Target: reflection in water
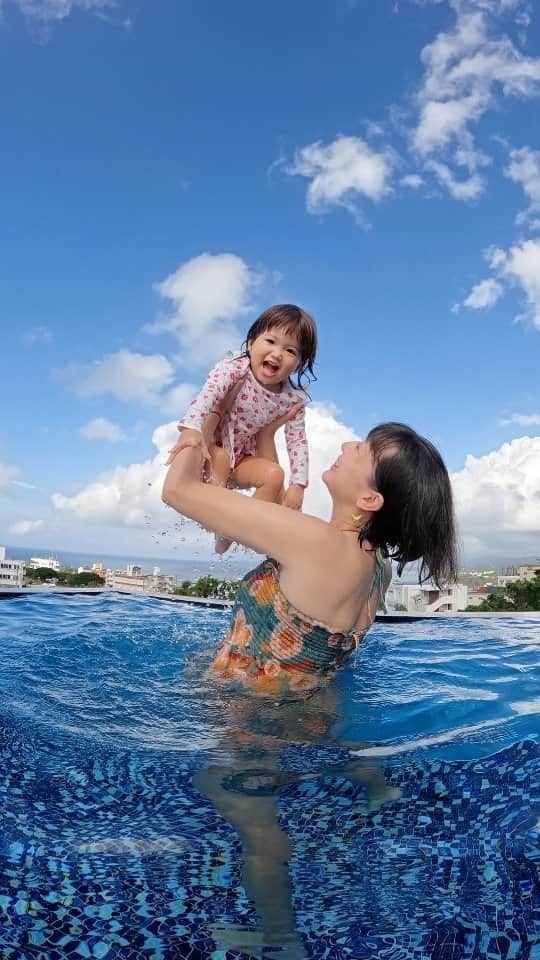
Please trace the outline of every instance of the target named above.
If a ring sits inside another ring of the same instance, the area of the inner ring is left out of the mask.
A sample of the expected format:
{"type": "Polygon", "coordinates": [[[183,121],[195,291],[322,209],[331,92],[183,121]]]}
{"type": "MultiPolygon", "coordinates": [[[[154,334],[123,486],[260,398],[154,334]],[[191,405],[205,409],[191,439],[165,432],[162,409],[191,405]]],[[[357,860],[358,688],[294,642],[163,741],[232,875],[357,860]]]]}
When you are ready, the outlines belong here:
{"type": "MultiPolygon", "coordinates": [[[[293,846],[290,838],[279,822],[277,804],[279,794],[284,787],[308,780],[316,780],[326,773],[338,774],[363,785],[366,791],[365,812],[376,810],[382,803],[398,799],[400,790],[387,785],[382,770],[343,758],[343,741],[333,764],[322,762],[308,773],[287,772],[285,751],[292,746],[338,746],[332,734],[336,725],[338,700],[335,689],[331,687],[316,693],[308,699],[278,703],[254,697],[240,697],[231,701],[231,716],[236,722],[225,734],[220,750],[228,756],[227,765],[211,765],[195,774],[194,784],[213,804],[215,808],[236,830],[242,843],[242,881],[261,921],[261,945],[286,948],[289,960],[299,960],[306,957],[302,938],[296,927],[289,864],[293,854],[293,846]]],[[[247,946],[240,928],[222,926],[216,933],[217,942],[224,949],[243,949],[247,946]]],[[[248,949],[252,951],[256,944],[252,941],[248,949]]]]}

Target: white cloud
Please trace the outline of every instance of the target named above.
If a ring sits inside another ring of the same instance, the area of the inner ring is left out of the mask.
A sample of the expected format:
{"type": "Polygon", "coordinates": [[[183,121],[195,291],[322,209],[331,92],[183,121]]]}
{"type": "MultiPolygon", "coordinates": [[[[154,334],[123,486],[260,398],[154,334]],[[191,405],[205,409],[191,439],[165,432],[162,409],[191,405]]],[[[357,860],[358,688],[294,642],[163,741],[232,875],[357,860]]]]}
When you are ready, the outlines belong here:
{"type": "Polygon", "coordinates": [[[13,465],[2,463],[0,463],[0,490],[8,488],[10,484],[15,483],[21,475],[21,472],[19,468],[13,465]]]}
{"type": "Polygon", "coordinates": [[[416,174],[409,174],[404,176],[400,179],[400,183],[404,186],[408,186],[412,189],[417,189],[424,185],[424,180],[420,175],[416,174]]]}
{"type": "MultiPolygon", "coordinates": [[[[179,518],[162,505],[161,490],[166,469],[164,465],[170,449],[178,438],[177,425],[173,422],[162,425],[155,430],[152,439],[157,451],[155,458],[146,461],[116,468],[100,475],[74,495],[68,496],[58,492],[53,494],[52,501],[55,511],[73,515],[87,523],[118,527],[141,528],[148,527],[149,517],[154,530],[166,530],[179,518]]],[[[322,405],[315,405],[307,409],[307,429],[310,440],[311,479],[305,500],[305,510],[324,517],[329,514],[330,500],[320,477],[335,459],[342,443],[355,437],[354,432],[337,419],[332,410],[322,405]]],[[[287,464],[282,430],[277,439],[281,463],[287,464]]],[[[204,536],[210,551],[213,538],[204,536]]]]}
{"type": "Polygon", "coordinates": [[[150,332],[170,332],[177,337],[181,350],[178,360],[185,365],[198,367],[210,365],[231,348],[237,349],[245,336],[237,326],[237,321],[250,313],[253,309],[250,297],[262,280],[262,276],[247,265],[243,259],[233,254],[225,253],[215,255],[204,253],[185,262],[172,274],[156,285],[159,292],[172,306],[172,313],[166,318],[146,328],[150,332]]]}
{"type": "Polygon", "coordinates": [[[514,245],[506,252],[496,247],[488,252],[490,266],[496,271],[499,278],[505,280],[510,284],[520,287],[525,296],[527,304],[527,312],[517,319],[529,321],[536,329],[540,330],[540,239],[530,239],[514,245]]]}
{"type": "Polygon", "coordinates": [[[517,438],[482,457],[468,456],[463,469],[452,476],[452,480],[458,518],[466,550],[478,556],[500,555],[515,556],[537,553],[540,533],[540,436],[517,438]]]}
{"type": "Polygon", "coordinates": [[[43,520],[21,520],[12,524],[9,529],[9,533],[18,536],[24,536],[40,528],[43,524],[43,520]]]}
{"type": "Polygon", "coordinates": [[[145,527],[148,515],[163,520],[165,509],[161,502],[161,487],[165,471],[164,466],[168,450],[174,443],[178,436],[175,423],[170,423],[155,429],[152,439],[158,450],[155,458],[125,466],[120,466],[97,476],[95,480],[80,490],[77,494],[70,496],[59,493],[52,494],[52,503],[55,510],[71,513],[88,523],[108,525],[118,527],[145,527]]]}
{"type": "Polygon", "coordinates": [[[342,207],[356,214],[358,197],[363,197],[375,201],[379,200],[390,192],[390,177],[396,161],[390,149],[375,150],[365,140],[355,137],[339,136],[326,146],[320,142],[313,143],[297,151],[292,165],[287,168],[287,173],[304,177],[310,181],[307,192],[307,208],[310,213],[323,213],[335,207],[342,207]]]}
{"type": "Polygon", "coordinates": [[[520,3],[515,0],[449,0],[457,18],[454,28],[440,33],[422,50],[421,57],[425,70],[417,96],[418,120],[411,139],[413,149],[451,194],[458,199],[474,199],[484,190],[484,179],[479,172],[488,159],[478,150],[473,137],[473,129],[487,111],[496,106],[498,96],[530,98],[540,95],[540,58],[530,57],[517,48],[509,36],[501,31],[498,16],[512,10],[519,14],[520,3]],[[464,179],[457,176],[454,168],[466,170],[467,175],[464,179]]]}
{"type": "Polygon", "coordinates": [[[489,278],[482,281],[475,285],[468,296],[465,300],[463,305],[472,309],[479,309],[492,307],[497,301],[503,293],[503,287],[498,281],[493,278],[489,278]]]}
{"type": "Polygon", "coordinates": [[[59,21],[67,17],[76,9],[90,11],[112,9],[117,5],[115,0],[4,0],[18,8],[24,16],[41,22],[59,21]]]}
{"type": "Polygon", "coordinates": [[[523,222],[532,217],[540,210],[540,151],[527,147],[510,150],[508,166],[504,169],[506,176],[514,182],[521,184],[526,197],[529,201],[529,208],[518,216],[518,222],[523,222]]]}
{"type": "Polygon", "coordinates": [[[530,426],[540,426],[540,414],[524,414],[514,413],[509,418],[501,419],[499,422],[501,426],[511,425],[514,424],[525,427],[530,426]]]}
{"type": "Polygon", "coordinates": [[[171,363],[163,355],[144,355],[123,349],[113,354],[106,355],[103,359],[88,365],[71,365],[59,373],[81,396],[92,396],[109,394],[125,401],[145,403],[158,403],[160,391],[169,385],[173,379],[174,373],[171,363]]]}
{"type": "Polygon", "coordinates": [[[188,383],[181,383],[169,391],[162,397],[161,408],[162,412],[169,415],[175,416],[179,419],[187,409],[191,401],[198,391],[195,385],[188,383]]]}
{"type": "Polygon", "coordinates": [[[104,440],[110,442],[117,442],[126,439],[125,434],[118,425],[102,417],[92,419],[80,429],[81,435],[91,440],[104,440]]]}

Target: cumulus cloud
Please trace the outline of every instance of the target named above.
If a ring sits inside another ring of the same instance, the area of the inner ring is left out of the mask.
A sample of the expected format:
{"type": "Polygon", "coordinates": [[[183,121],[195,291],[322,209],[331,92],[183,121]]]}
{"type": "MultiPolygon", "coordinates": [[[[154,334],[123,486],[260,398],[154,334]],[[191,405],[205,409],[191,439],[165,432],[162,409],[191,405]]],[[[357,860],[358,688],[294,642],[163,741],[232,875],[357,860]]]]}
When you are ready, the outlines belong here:
{"type": "Polygon", "coordinates": [[[424,73],[417,95],[418,120],[411,137],[412,147],[426,167],[452,195],[459,199],[474,199],[484,190],[484,178],[481,171],[489,161],[476,145],[473,132],[475,127],[488,110],[495,107],[500,96],[526,99],[538,96],[540,92],[540,58],[531,57],[522,52],[502,29],[499,15],[511,12],[525,25],[523,5],[517,0],[450,0],[456,19],[453,29],[441,31],[433,41],[425,46],[421,54],[424,73]]]}
{"type": "Polygon", "coordinates": [[[537,553],[540,533],[540,437],[520,437],[481,457],[468,456],[463,469],[452,476],[455,502],[466,553],[477,556],[516,556],[537,553]]]}
{"type": "Polygon", "coordinates": [[[124,349],[87,365],[70,365],[58,373],[80,396],[95,396],[108,394],[122,400],[143,403],[159,403],[159,393],[172,382],[174,375],[174,370],[169,360],[160,354],[152,355],[144,355],[124,349]]]}
{"type": "Polygon", "coordinates": [[[422,177],[418,174],[409,174],[402,177],[400,181],[401,184],[408,187],[412,189],[417,189],[424,185],[424,181],[422,177]]]}
{"type": "Polygon", "coordinates": [[[9,528],[9,533],[18,536],[23,536],[33,532],[43,526],[43,520],[21,520],[12,524],[9,528]]]}
{"type": "Polygon", "coordinates": [[[8,3],[17,7],[24,16],[42,22],[59,21],[67,17],[76,9],[87,11],[110,9],[116,7],[116,0],[4,0],[4,5],[8,3]]]}
{"type": "Polygon", "coordinates": [[[16,482],[22,473],[19,468],[13,465],[2,463],[0,461],[0,491],[9,487],[11,484],[16,482]]]}
{"type": "Polygon", "coordinates": [[[463,305],[473,309],[487,308],[493,306],[503,294],[505,287],[517,287],[525,297],[525,311],[516,317],[517,321],[527,322],[540,331],[540,238],[523,241],[512,246],[506,251],[500,248],[492,247],[485,252],[485,257],[495,276],[484,280],[474,286],[463,305]]]}
{"type": "MultiPolygon", "coordinates": [[[[77,11],[90,13],[111,24],[129,29],[132,24],[132,18],[121,10],[126,5],[123,0],[0,0],[0,18],[4,9],[9,6],[18,9],[27,22],[33,39],[44,44],[48,39],[53,25],[62,21],[77,11]]],[[[128,7],[131,0],[127,0],[128,7]]]]}
{"type": "Polygon", "coordinates": [[[92,419],[80,429],[81,435],[91,440],[104,440],[110,442],[117,442],[126,439],[125,434],[118,425],[102,417],[92,419]]]}
{"type": "Polygon", "coordinates": [[[526,312],[517,318],[529,322],[540,331],[540,239],[530,239],[514,245],[507,251],[497,248],[492,249],[488,254],[490,265],[496,272],[499,278],[505,280],[511,285],[519,287],[525,296],[526,304],[526,312]]]}
{"type": "Polygon", "coordinates": [[[512,425],[516,424],[516,425],[528,427],[529,426],[540,426],[540,414],[526,414],[514,413],[510,417],[500,420],[499,422],[501,426],[512,425]]]}
{"type": "Polygon", "coordinates": [[[214,362],[229,349],[237,349],[245,336],[237,325],[237,321],[254,310],[251,300],[254,290],[261,284],[262,276],[247,265],[243,259],[235,254],[225,253],[215,255],[204,253],[185,262],[172,274],[156,285],[157,290],[172,309],[168,316],[147,328],[147,332],[169,332],[175,335],[180,345],[178,360],[181,364],[197,367],[206,366],[214,362]]]}
{"type": "Polygon", "coordinates": [[[186,411],[191,401],[197,392],[197,387],[190,383],[180,383],[165,394],[162,398],[161,405],[161,409],[163,413],[179,417],[186,411]]]}
{"type": "MultiPolygon", "coordinates": [[[[71,497],[59,492],[53,493],[52,502],[56,511],[73,515],[88,523],[121,527],[146,528],[150,517],[153,529],[165,529],[178,518],[161,503],[161,490],[166,469],[164,465],[170,449],[178,438],[176,422],[160,425],[154,432],[152,439],[157,452],[151,460],[120,467],[102,474],[71,497]]],[[[319,476],[336,458],[342,443],[355,437],[354,432],[338,420],[333,410],[322,405],[315,405],[307,409],[307,429],[310,437],[311,481],[305,497],[305,508],[308,512],[323,516],[328,515],[330,500],[319,476]]],[[[287,464],[283,435],[281,430],[277,440],[281,463],[287,464]]]]}
{"type": "Polygon", "coordinates": [[[364,139],[348,136],[339,136],[329,144],[316,142],[306,146],[296,152],[293,164],[285,169],[288,174],[301,176],[309,180],[306,202],[309,213],[324,213],[336,207],[342,207],[356,214],[360,213],[357,204],[359,197],[378,201],[390,192],[390,180],[395,161],[394,155],[390,149],[375,150],[364,139]]]}
{"type": "Polygon", "coordinates": [[[493,278],[489,278],[482,281],[475,285],[468,296],[465,300],[463,305],[472,309],[477,309],[488,308],[494,305],[501,296],[503,292],[503,287],[498,281],[493,278]]]}
{"type": "Polygon", "coordinates": [[[508,164],[504,171],[506,176],[514,182],[520,184],[529,203],[529,207],[518,216],[518,222],[522,223],[532,220],[532,225],[537,226],[538,222],[537,218],[540,211],[540,151],[527,147],[510,150],[508,164]]]}

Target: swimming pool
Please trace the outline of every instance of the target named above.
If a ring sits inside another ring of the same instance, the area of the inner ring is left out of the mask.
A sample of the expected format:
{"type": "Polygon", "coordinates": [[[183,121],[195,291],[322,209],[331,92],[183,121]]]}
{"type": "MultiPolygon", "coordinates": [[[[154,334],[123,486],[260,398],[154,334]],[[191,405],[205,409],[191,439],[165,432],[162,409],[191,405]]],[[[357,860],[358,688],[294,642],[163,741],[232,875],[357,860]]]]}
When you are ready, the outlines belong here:
{"type": "Polygon", "coordinates": [[[0,602],[0,952],[3,959],[54,960],[88,958],[226,960],[252,957],[319,958],[326,960],[435,960],[540,958],[539,805],[540,618],[454,620],[376,625],[329,692],[301,703],[277,705],[230,694],[205,679],[204,672],[229,614],[164,601],[109,595],[33,596],[0,602]],[[285,866],[273,841],[288,843],[285,866]]]}

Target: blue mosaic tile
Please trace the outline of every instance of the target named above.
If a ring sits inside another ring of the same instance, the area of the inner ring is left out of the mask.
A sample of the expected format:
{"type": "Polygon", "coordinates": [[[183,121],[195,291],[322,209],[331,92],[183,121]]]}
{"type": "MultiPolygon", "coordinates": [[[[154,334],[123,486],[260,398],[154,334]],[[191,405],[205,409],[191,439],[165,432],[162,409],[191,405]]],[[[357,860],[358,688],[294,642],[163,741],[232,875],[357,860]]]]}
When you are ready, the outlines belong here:
{"type": "MultiPolygon", "coordinates": [[[[365,787],[348,777],[349,754],[344,750],[294,747],[282,754],[277,806],[280,822],[294,844],[290,865],[294,908],[307,959],[340,960],[540,960],[539,746],[531,739],[485,759],[465,762],[403,760],[384,771],[389,786],[401,792],[399,799],[371,811],[365,787]]],[[[263,945],[248,952],[224,948],[211,934],[218,924],[257,934],[259,920],[241,884],[241,847],[235,831],[193,787],[193,773],[204,764],[200,757],[92,749],[91,755],[71,758],[42,742],[24,740],[8,724],[0,729],[0,943],[2,960],[251,960],[256,957],[290,959],[285,949],[263,945]]]]}

